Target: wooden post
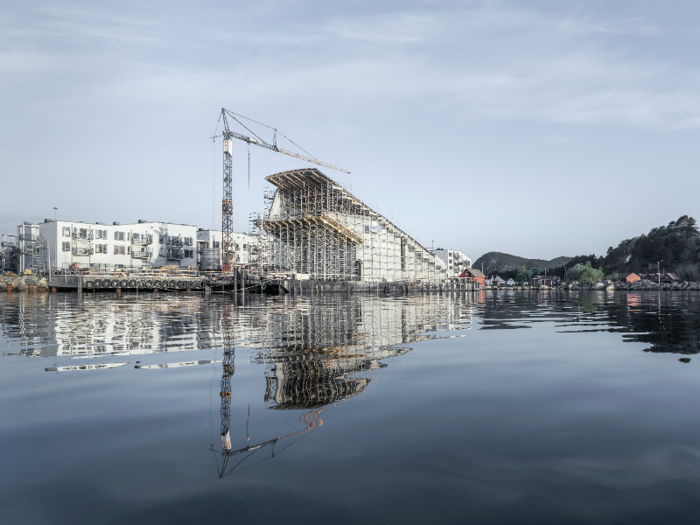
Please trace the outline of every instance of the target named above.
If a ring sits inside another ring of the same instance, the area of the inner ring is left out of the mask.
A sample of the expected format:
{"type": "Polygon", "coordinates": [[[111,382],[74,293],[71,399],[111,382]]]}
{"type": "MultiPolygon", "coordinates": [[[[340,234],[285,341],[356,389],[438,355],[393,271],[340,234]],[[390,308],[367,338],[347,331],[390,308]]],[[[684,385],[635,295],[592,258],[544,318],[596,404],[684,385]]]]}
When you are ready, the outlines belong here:
{"type": "Polygon", "coordinates": [[[51,287],[51,293],[57,293],[57,288],[55,287],[51,287]]]}
{"type": "Polygon", "coordinates": [[[33,285],[28,285],[28,293],[34,293],[35,289],[35,286],[33,285]]]}
{"type": "Polygon", "coordinates": [[[11,283],[8,283],[6,286],[6,292],[8,293],[12,293],[13,291],[13,287],[11,283]]]}

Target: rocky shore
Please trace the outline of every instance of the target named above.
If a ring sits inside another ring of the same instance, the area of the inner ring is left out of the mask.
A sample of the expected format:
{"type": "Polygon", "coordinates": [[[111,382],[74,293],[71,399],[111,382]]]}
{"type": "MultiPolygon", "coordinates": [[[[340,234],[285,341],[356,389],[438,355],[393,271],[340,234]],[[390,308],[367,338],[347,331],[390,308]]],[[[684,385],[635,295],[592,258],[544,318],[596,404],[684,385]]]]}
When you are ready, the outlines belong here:
{"type": "Polygon", "coordinates": [[[538,289],[581,290],[596,290],[600,291],[605,290],[609,291],[620,290],[667,290],[674,291],[693,290],[697,291],[700,290],[700,283],[694,282],[686,282],[664,283],[659,284],[646,280],[630,283],[615,282],[608,280],[594,283],[581,283],[577,281],[556,286],[551,287],[547,286],[534,287],[530,286],[486,286],[481,289],[517,289],[521,290],[538,289]]]}
{"type": "Polygon", "coordinates": [[[41,292],[48,292],[49,290],[47,279],[33,275],[0,275],[0,292],[6,291],[10,291],[10,286],[12,292],[32,291],[41,292]]]}

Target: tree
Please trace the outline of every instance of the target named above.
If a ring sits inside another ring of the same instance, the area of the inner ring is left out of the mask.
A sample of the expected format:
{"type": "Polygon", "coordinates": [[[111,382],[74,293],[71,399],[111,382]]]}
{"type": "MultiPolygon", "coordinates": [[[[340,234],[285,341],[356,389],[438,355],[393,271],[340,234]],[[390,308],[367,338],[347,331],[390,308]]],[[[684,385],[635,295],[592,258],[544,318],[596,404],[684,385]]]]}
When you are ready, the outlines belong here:
{"type": "Polygon", "coordinates": [[[518,283],[522,283],[527,281],[528,279],[527,271],[525,267],[526,266],[521,266],[515,278],[515,279],[518,283]]]}
{"type": "Polygon", "coordinates": [[[598,281],[603,279],[604,274],[602,268],[597,270],[592,267],[590,261],[587,261],[585,266],[579,277],[580,282],[594,283],[598,281]]]}

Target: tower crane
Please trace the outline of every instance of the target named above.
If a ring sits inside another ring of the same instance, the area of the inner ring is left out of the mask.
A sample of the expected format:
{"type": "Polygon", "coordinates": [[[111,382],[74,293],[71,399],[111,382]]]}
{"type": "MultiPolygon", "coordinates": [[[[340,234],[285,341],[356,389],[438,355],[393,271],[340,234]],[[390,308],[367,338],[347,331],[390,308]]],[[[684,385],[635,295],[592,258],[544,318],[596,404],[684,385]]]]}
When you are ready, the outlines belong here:
{"type": "MultiPolygon", "coordinates": [[[[257,146],[324,167],[350,174],[350,172],[328,163],[318,160],[300,147],[276,129],[238,114],[222,108],[217,125],[217,132],[219,123],[223,123],[223,130],[221,135],[214,135],[213,140],[220,136],[224,138],[223,178],[222,221],[222,272],[228,272],[232,270],[233,252],[232,236],[233,230],[232,171],[233,139],[237,139],[245,142],[249,145],[253,144],[257,146]],[[273,140],[271,144],[262,139],[239,119],[243,119],[273,130],[273,140]],[[305,155],[278,147],[277,142],[278,133],[305,153],[305,155]],[[231,130],[229,123],[229,119],[238,123],[253,136],[248,136],[231,130]]],[[[250,183],[250,151],[248,151],[248,175],[250,183]]]]}

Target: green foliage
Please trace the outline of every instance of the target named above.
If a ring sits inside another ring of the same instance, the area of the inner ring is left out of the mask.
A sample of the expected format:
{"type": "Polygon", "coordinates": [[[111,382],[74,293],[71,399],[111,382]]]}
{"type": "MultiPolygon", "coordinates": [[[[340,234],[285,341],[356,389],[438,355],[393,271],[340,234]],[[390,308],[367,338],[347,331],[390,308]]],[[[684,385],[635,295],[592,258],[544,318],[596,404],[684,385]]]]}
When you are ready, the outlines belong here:
{"type": "Polygon", "coordinates": [[[657,271],[657,261],[664,272],[676,272],[683,280],[700,280],[700,235],[696,220],[686,215],[675,221],[671,221],[668,225],[652,229],[648,234],[624,240],[616,247],[609,247],[605,256],[598,257],[594,254],[555,258],[550,261],[524,258],[497,252],[490,252],[477,259],[473,266],[479,269],[483,267],[486,274],[497,273],[505,279],[513,278],[518,282],[522,276],[520,272],[524,269],[528,280],[535,274],[542,274],[547,270],[547,276],[559,277],[568,281],[579,280],[588,264],[592,270],[586,273],[586,278],[593,278],[594,272],[596,280],[603,279],[603,275],[614,275],[624,272],[648,273],[657,271]]]}
{"type": "Polygon", "coordinates": [[[592,267],[590,261],[587,261],[585,266],[581,272],[578,278],[579,281],[587,283],[594,283],[600,280],[603,280],[604,274],[602,268],[597,270],[592,267]]]}
{"type": "Polygon", "coordinates": [[[527,270],[525,266],[521,266],[515,278],[515,282],[522,283],[528,280],[530,276],[528,275],[527,270]]]}

